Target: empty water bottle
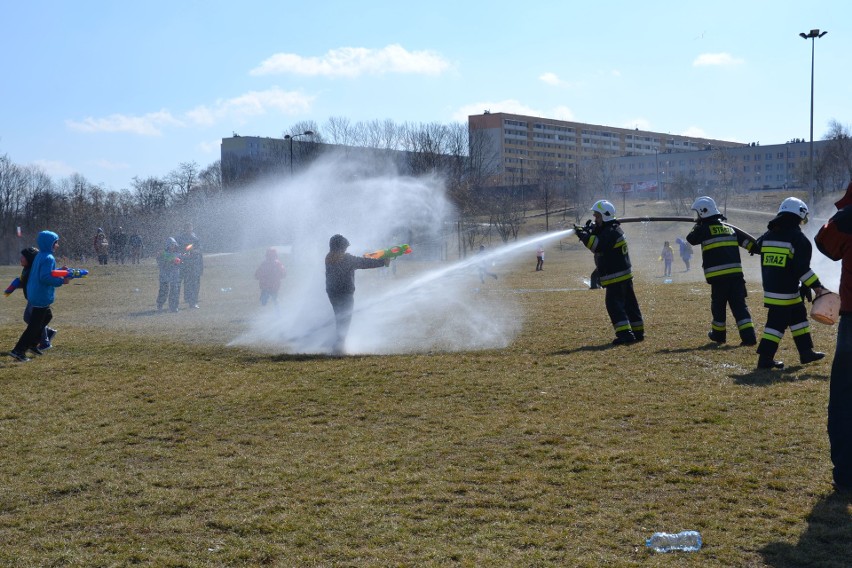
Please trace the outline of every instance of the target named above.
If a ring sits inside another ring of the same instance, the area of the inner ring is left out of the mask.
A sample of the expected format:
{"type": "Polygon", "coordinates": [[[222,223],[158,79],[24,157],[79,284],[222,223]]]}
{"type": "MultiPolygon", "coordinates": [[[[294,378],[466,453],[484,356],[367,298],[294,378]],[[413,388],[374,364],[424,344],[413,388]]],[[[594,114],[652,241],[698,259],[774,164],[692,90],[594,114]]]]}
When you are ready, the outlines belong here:
{"type": "Polygon", "coordinates": [[[699,531],[690,530],[677,533],[665,533],[661,532],[655,533],[646,541],[646,546],[657,552],[683,551],[688,552],[698,551],[702,545],[702,539],[699,531]]]}

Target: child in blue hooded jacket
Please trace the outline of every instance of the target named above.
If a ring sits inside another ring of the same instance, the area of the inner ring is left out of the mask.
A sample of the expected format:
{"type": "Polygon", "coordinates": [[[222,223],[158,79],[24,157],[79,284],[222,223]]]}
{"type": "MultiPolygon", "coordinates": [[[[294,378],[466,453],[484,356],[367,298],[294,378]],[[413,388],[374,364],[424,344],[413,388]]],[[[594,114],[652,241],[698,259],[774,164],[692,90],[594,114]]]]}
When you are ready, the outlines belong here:
{"type": "Polygon", "coordinates": [[[54,252],[58,246],[59,237],[56,233],[49,231],[41,231],[36,239],[40,251],[33,260],[26,289],[28,302],[32,307],[28,324],[10,355],[20,361],[30,361],[26,355],[27,349],[39,355],[43,353],[38,346],[45,328],[52,319],[51,306],[54,300],[55,288],[67,283],[69,279],[51,276],[51,272],[56,268],[54,252]]]}

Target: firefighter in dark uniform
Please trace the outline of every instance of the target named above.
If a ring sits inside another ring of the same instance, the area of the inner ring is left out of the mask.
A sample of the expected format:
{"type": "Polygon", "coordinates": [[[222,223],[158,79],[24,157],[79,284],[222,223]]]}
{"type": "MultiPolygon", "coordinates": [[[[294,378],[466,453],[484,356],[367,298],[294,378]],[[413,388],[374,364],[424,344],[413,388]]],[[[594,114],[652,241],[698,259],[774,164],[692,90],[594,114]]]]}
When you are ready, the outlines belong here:
{"type": "Polygon", "coordinates": [[[615,215],[615,208],[609,201],[599,200],[593,205],[594,225],[589,220],[585,227],[575,226],[575,232],[582,243],[594,254],[595,264],[600,280],[600,284],[605,290],[605,305],[616,334],[613,344],[625,344],[643,340],[645,336],[643,320],[633,286],[633,278],[626,238],[615,215]]]}
{"type": "Polygon", "coordinates": [[[826,354],[814,351],[804,299],[812,297],[812,290],[820,294],[823,288],[816,273],[810,267],[812,246],[801,230],[800,225],[807,222],[808,208],[805,202],[790,196],[782,202],[776,217],[769,222],[768,231],[759,238],[756,244],[760,251],[764,297],[764,304],[768,309],[767,322],[757,350],[759,355],[758,368],[764,369],[783,368],[784,363],[773,359],[786,328],[790,328],[802,364],[813,362],[823,358],[826,354]]]}
{"type": "Polygon", "coordinates": [[[698,213],[697,223],[685,239],[693,246],[701,245],[704,276],[711,289],[711,330],[708,334],[709,340],[719,343],[726,343],[726,313],[729,304],[741,339],[741,345],[752,346],[757,344],[753,321],[746,303],[747,294],[739,249],[741,247],[750,252],[754,249],[755,241],[750,235],[725,223],[726,218],[721,214],[712,198],[704,196],[696,199],[691,208],[698,213]]]}

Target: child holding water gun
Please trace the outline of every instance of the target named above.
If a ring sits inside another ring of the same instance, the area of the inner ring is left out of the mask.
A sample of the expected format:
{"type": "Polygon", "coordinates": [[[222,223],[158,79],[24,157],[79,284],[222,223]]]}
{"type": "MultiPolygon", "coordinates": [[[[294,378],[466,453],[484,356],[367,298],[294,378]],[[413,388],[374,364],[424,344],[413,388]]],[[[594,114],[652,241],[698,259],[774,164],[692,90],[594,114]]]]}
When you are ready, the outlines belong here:
{"type": "Polygon", "coordinates": [[[54,300],[56,288],[70,281],[71,276],[61,277],[53,276],[52,273],[56,268],[55,258],[53,252],[59,247],[59,235],[50,231],[43,231],[38,234],[37,240],[40,250],[32,260],[30,271],[27,277],[26,293],[30,312],[27,327],[10,353],[12,357],[23,362],[30,361],[26,354],[27,350],[40,355],[42,351],[39,347],[43,334],[52,318],[51,304],[54,300]]]}
{"type": "MultiPolygon", "coordinates": [[[[29,278],[32,264],[39,251],[36,247],[30,247],[21,250],[20,265],[22,266],[22,270],[20,278],[15,278],[5,291],[6,296],[11,295],[16,289],[21,288],[25,299],[27,299],[27,285],[29,278]]],[[[56,334],[58,330],[45,326],[41,336],[41,340],[37,346],[38,351],[43,351],[50,348],[52,339],[56,334]]],[[[23,322],[29,323],[32,310],[32,306],[28,301],[23,314],[23,322]]]]}

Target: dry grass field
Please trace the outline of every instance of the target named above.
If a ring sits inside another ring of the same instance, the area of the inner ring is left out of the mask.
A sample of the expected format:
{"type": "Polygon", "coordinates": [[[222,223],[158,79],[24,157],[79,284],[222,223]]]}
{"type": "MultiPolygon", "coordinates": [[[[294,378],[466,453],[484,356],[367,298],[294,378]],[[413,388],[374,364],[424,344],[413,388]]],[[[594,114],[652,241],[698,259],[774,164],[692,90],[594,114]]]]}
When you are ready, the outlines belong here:
{"type": "MultiPolygon", "coordinates": [[[[584,288],[593,259],[572,237],[548,243],[544,272],[534,272],[534,251],[524,261],[499,266],[500,278],[469,293],[514,299],[524,308],[523,330],[506,349],[340,357],[262,352],[226,346],[259,310],[252,272],[263,251],[207,258],[200,310],[157,314],[155,265],[92,267],[93,275],[59,290],[55,307],[56,347],[27,364],[0,359],[0,566],[673,566],[848,566],[852,553],[850,502],[832,491],[825,424],[830,359],[799,367],[789,333],[778,355],[789,364],[782,372],[757,371],[754,348],[709,345],[709,288],[701,277],[699,251],[688,274],[676,257],[673,282],[664,283],[658,257],[662,242],[687,233],[687,223],[626,224],[648,336],[641,344],[614,347],[601,292],[584,288]],[[700,530],[706,545],[697,553],[652,554],[643,545],[654,531],[700,530]]],[[[0,341],[8,352],[22,330],[20,292],[0,302],[0,341]]],[[[759,332],[765,319],[756,259],[746,257],[749,303],[759,332]]],[[[730,222],[759,236],[769,216],[729,212],[730,222]]],[[[813,325],[817,349],[833,354],[835,328],[813,325]]],[[[15,267],[0,267],[0,281],[9,281],[20,271],[15,267]]],[[[404,270],[426,269],[411,261],[404,270]]]]}

